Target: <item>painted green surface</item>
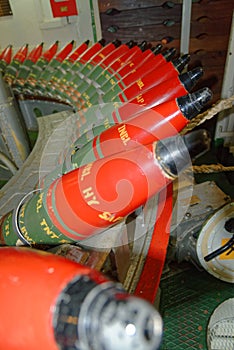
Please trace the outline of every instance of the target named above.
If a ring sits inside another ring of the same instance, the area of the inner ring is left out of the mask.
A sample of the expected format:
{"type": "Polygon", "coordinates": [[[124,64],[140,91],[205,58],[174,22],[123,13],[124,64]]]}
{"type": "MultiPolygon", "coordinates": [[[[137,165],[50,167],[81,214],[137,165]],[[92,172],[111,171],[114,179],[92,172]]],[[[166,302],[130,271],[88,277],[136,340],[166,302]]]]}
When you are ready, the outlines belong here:
{"type": "Polygon", "coordinates": [[[206,337],[207,328],[209,321],[211,315],[218,305],[227,299],[233,297],[234,293],[234,288],[233,284],[227,283],[217,279],[210,275],[205,271],[199,271],[192,266],[187,269],[179,272],[167,278],[163,278],[160,285],[161,289],[160,310],[164,323],[164,332],[163,341],[160,350],[198,350],[200,349],[207,350],[206,337]]]}

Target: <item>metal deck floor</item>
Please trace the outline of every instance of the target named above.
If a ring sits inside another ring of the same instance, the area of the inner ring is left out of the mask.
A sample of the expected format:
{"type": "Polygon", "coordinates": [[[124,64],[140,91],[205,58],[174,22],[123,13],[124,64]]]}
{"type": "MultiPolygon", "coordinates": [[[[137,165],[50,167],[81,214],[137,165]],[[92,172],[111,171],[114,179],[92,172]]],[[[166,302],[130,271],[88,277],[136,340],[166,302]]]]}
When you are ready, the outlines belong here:
{"type": "Polygon", "coordinates": [[[162,315],[164,323],[164,334],[163,341],[160,350],[207,350],[206,334],[208,322],[211,315],[218,305],[227,299],[234,297],[234,288],[233,284],[227,283],[217,279],[210,275],[205,271],[199,271],[194,267],[186,264],[184,269],[178,269],[178,271],[162,278],[160,286],[161,290],[160,307],[160,311],[162,315]]]}

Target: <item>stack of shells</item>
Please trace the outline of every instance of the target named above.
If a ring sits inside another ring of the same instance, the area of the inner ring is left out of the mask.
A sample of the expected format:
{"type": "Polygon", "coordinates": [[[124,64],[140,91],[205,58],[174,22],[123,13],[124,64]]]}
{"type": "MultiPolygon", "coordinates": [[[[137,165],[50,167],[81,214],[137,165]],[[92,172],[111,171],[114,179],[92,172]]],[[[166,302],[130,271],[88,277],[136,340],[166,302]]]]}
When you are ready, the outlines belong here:
{"type": "Polygon", "coordinates": [[[5,245],[16,245],[18,238],[25,244],[55,244],[80,241],[100,232],[121,221],[177,177],[179,172],[190,163],[185,158],[186,148],[193,155],[207,149],[208,141],[207,133],[203,131],[196,136],[185,135],[183,140],[178,134],[204,107],[213,95],[207,87],[191,93],[191,91],[203,73],[201,66],[189,71],[183,72],[189,60],[189,54],[174,58],[176,49],[162,50],[162,44],[152,47],[145,42],[138,44],[132,41],[125,43],[118,41],[106,43],[103,39],[91,45],[87,40],[74,49],[74,41],[70,42],[59,51],[57,41],[43,53],[43,42],[28,53],[28,45],[24,45],[12,58],[12,49],[10,45],[0,54],[0,69],[4,79],[18,99],[50,100],[71,106],[78,117],[79,137],[72,146],[69,162],[64,162],[63,175],[56,178],[44,188],[29,199],[15,212],[8,213],[1,221],[1,235],[0,244],[5,245]],[[120,186],[116,191],[117,185],[123,180],[128,180],[132,187],[120,186]],[[179,169],[175,169],[175,162],[179,162],[179,169]]]}

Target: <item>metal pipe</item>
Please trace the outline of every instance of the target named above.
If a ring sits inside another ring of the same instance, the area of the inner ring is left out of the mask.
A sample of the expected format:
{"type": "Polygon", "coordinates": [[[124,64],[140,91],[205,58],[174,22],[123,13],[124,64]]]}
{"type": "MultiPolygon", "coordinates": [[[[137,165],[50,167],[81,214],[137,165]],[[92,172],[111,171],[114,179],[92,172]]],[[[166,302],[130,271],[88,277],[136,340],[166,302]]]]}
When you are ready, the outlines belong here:
{"type": "Polygon", "coordinates": [[[191,21],[192,1],[193,0],[183,0],[182,13],[181,35],[180,42],[180,50],[181,54],[185,54],[189,53],[190,32],[191,21]]]}
{"type": "Polygon", "coordinates": [[[13,175],[18,171],[16,170],[18,170],[16,166],[4,153],[0,151],[0,162],[2,162],[13,175]]]}

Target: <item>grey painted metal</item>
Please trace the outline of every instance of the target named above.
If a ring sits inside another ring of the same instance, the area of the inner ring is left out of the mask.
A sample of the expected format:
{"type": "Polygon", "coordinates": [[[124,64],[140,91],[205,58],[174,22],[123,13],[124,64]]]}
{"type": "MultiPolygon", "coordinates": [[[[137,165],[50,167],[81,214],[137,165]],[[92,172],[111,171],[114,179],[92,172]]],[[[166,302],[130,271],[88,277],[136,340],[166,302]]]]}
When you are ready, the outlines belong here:
{"type": "Polygon", "coordinates": [[[213,312],[210,318],[207,329],[207,338],[208,350],[224,349],[229,350],[233,350],[234,344],[234,298],[230,298],[218,305],[218,306],[213,312]]]}
{"type": "Polygon", "coordinates": [[[219,255],[208,261],[205,261],[204,257],[214,252],[225,244],[225,243],[232,238],[232,232],[228,232],[225,228],[225,223],[230,219],[234,218],[234,202],[232,202],[227,204],[221,208],[210,217],[208,219],[200,231],[196,246],[196,252],[200,263],[203,268],[209,273],[215,277],[226,282],[234,283],[234,273],[233,254],[231,254],[231,248],[229,254],[225,253],[219,255]]]}
{"type": "Polygon", "coordinates": [[[19,106],[23,116],[27,130],[32,131],[37,131],[38,129],[38,121],[37,115],[38,113],[40,117],[43,116],[47,116],[56,113],[68,110],[72,112],[72,107],[65,104],[53,101],[45,100],[31,99],[33,100],[26,99],[28,100],[19,100],[19,106]]]}
{"type": "Polygon", "coordinates": [[[200,184],[196,184],[193,188],[193,193],[191,198],[191,188],[185,188],[183,197],[181,195],[181,201],[177,204],[180,208],[186,203],[186,199],[189,198],[191,203],[179,225],[177,223],[177,218],[174,214],[172,218],[171,235],[171,248],[170,254],[172,258],[178,260],[179,262],[184,261],[191,261],[197,266],[201,267],[196,251],[197,240],[200,232],[206,220],[220,208],[231,201],[231,198],[226,194],[212,181],[208,181],[200,184]]]}
{"type": "MultiPolygon", "coordinates": [[[[220,138],[224,140],[224,146],[229,147],[231,153],[234,155],[234,105],[231,109],[224,111],[220,113],[217,121],[215,135],[215,139],[220,139],[220,138]]],[[[230,97],[234,95],[234,11],[233,13],[232,24],[230,33],[229,46],[227,52],[227,56],[226,60],[224,76],[222,90],[221,94],[221,98],[226,98],[230,97]]]]}
{"type": "Polygon", "coordinates": [[[182,18],[181,29],[180,48],[180,52],[181,54],[185,54],[189,53],[190,32],[191,22],[191,16],[192,4],[192,0],[183,0],[182,11],[182,18]]]}
{"type": "MultiPolygon", "coordinates": [[[[39,172],[42,154],[49,138],[53,132],[65,119],[69,117],[71,113],[67,112],[62,112],[45,117],[39,118],[39,131],[37,140],[35,145],[32,151],[25,161],[22,166],[17,172],[6,184],[0,191],[0,217],[12,210],[14,210],[25,195],[29,192],[35,189],[35,187],[38,183],[39,179],[39,172]]],[[[57,139],[57,149],[60,150],[60,142],[63,140],[57,139]]],[[[47,158],[48,164],[51,162],[51,158],[47,158]]]]}
{"type": "Polygon", "coordinates": [[[23,123],[21,115],[16,102],[10,90],[4,82],[1,75],[0,80],[0,140],[0,151],[6,155],[18,168],[22,166],[23,163],[29,154],[30,150],[28,137],[23,123]]]}

